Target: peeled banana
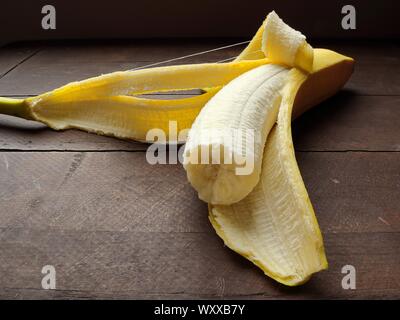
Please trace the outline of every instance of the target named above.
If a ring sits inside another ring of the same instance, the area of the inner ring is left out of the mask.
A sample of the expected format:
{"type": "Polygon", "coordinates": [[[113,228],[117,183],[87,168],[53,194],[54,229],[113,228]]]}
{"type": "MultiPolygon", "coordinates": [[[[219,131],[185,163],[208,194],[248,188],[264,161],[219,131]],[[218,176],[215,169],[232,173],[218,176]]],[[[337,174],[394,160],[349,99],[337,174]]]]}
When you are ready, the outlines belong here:
{"type": "Polygon", "coordinates": [[[239,201],[249,194],[257,184],[259,180],[264,147],[269,132],[276,121],[281,98],[280,90],[287,81],[287,75],[291,67],[299,67],[311,72],[313,61],[313,51],[302,34],[286,25],[273,11],[267,17],[265,21],[261,45],[261,51],[267,55],[272,63],[246,72],[233,80],[215,95],[203,108],[191,127],[184,151],[184,166],[187,172],[188,179],[199,194],[200,199],[206,202],[214,204],[231,204],[239,201]]]}
{"type": "Polygon", "coordinates": [[[270,64],[258,67],[241,75],[220,90],[202,109],[190,129],[184,152],[184,167],[187,172],[188,179],[192,185],[198,192],[200,199],[213,204],[231,204],[244,198],[256,185],[259,179],[264,146],[268,134],[276,120],[281,98],[280,91],[287,79],[288,69],[278,65],[270,64]]]}
{"type": "Polygon", "coordinates": [[[169,137],[169,121],[176,121],[178,131],[190,128],[184,152],[184,165],[190,182],[198,192],[200,198],[209,203],[209,218],[217,233],[231,249],[244,256],[263,270],[265,274],[279,282],[291,286],[303,283],[314,273],[327,268],[322,238],[315,215],[296,162],[291,135],[291,120],[338,91],[352,74],[354,60],[326,49],[313,49],[302,34],[286,25],[275,12],[271,12],[248,45],[232,63],[184,65],[113,73],[70,84],[36,97],[21,99],[0,98],[0,113],[42,122],[56,130],[74,128],[111,136],[146,141],[149,130],[156,128],[163,130],[169,137]],[[144,93],[190,89],[207,88],[202,95],[183,99],[169,100],[155,100],[138,97],[144,93]]]}
{"type": "Polygon", "coordinates": [[[279,110],[277,124],[270,133],[265,148],[260,182],[248,196],[238,202],[228,206],[209,204],[209,218],[215,229],[226,245],[251,261],[263,270],[265,274],[282,283],[290,286],[302,284],[314,273],[324,269],[328,266],[324,251],[322,238],[313,209],[296,163],[291,134],[291,119],[306,111],[309,107],[335,93],[347,80],[351,75],[354,61],[350,58],[325,49],[315,49],[313,68],[311,74],[305,74],[296,69],[291,70],[287,84],[282,93],[282,103],[279,110]],[[312,97],[308,95],[317,89],[317,94],[312,97]]]}
{"type": "MultiPolygon", "coordinates": [[[[271,13],[265,21],[261,48],[270,61],[294,68],[280,71],[287,71],[280,84],[271,90],[266,90],[265,83],[271,82],[267,70],[257,73],[263,66],[249,71],[230,82],[210,100],[200,112],[190,130],[184,153],[188,162],[184,164],[190,182],[199,193],[199,197],[209,203],[209,218],[217,233],[224,241],[226,245],[251,261],[263,270],[265,274],[286,285],[298,285],[307,281],[312,274],[328,267],[322,238],[314,212],[295,160],[290,127],[293,106],[297,105],[297,115],[310,106],[333,94],[345,83],[352,71],[352,59],[324,50],[313,50],[305,40],[304,36],[284,24],[275,13],[271,13]],[[227,165],[223,161],[213,162],[212,155],[214,149],[223,151],[216,154],[223,159],[226,149],[232,149],[234,154],[238,153],[254,164],[252,172],[246,175],[239,175],[235,170],[239,166],[231,160],[227,165]],[[260,138],[253,141],[254,149],[249,151],[248,146],[240,142],[246,141],[242,135],[236,140],[224,142],[224,132],[231,130],[242,131],[251,127],[260,138]],[[204,148],[209,158],[205,157],[208,162],[199,164],[199,155],[204,148]],[[329,78],[327,73],[340,71],[341,76],[329,78]],[[308,92],[315,98],[307,98],[305,92],[311,88],[317,93],[308,92]],[[266,137],[277,119],[277,125],[273,129],[267,140],[266,137]],[[218,134],[213,133],[215,128],[220,129],[218,134]],[[327,79],[321,81],[325,72],[327,79]],[[273,110],[280,110],[278,115],[273,110]],[[276,100],[279,104],[276,108],[276,100]]],[[[251,50],[256,49],[255,44],[250,43],[251,50]]]]}

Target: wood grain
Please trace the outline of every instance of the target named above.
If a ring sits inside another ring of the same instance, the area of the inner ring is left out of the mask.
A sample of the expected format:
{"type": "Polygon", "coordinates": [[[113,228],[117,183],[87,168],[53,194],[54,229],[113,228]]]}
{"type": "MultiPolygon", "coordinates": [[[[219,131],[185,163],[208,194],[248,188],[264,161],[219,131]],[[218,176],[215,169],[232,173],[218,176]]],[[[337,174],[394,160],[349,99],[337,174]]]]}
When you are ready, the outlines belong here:
{"type": "MultiPolygon", "coordinates": [[[[189,41],[174,39],[157,39],[155,40],[113,41],[102,42],[84,41],[47,45],[45,49],[36,54],[32,63],[38,63],[42,64],[50,62],[64,64],[74,63],[77,64],[84,62],[91,63],[118,62],[123,63],[130,63],[143,62],[150,63],[158,61],[162,61],[193,54],[193,53],[202,52],[236,43],[235,39],[197,39],[189,41]]],[[[224,59],[237,54],[247,45],[245,43],[237,46],[231,47],[194,56],[174,62],[175,63],[191,63],[204,62],[224,59]]],[[[237,42],[243,42],[239,38],[237,42]]]]}
{"type": "MultiPolygon", "coordinates": [[[[249,262],[225,247],[208,222],[206,204],[200,201],[188,183],[182,165],[148,165],[145,156],[146,145],[99,136],[74,130],[55,132],[37,123],[0,116],[0,298],[86,299],[91,298],[161,298],[328,299],[400,299],[399,245],[400,235],[399,203],[400,185],[399,76],[395,71],[399,66],[399,45],[381,43],[374,46],[369,43],[320,42],[319,46],[335,49],[358,59],[356,71],[345,90],[299,118],[292,126],[297,160],[323,233],[330,269],[316,275],[304,287],[286,288],[267,278],[249,262]],[[57,291],[41,290],[41,268],[47,264],[55,265],[57,272],[57,291]],[[341,268],[349,263],[357,269],[357,290],[343,290],[341,268]]],[[[22,47],[5,52],[0,49],[0,74],[12,70],[0,80],[0,95],[26,97],[77,79],[199,51],[218,45],[218,41],[188,42],[145,42],[133,43],[43,45],[43,49],[37,53],[37,47],[22,47]]],[[[211,59],[226,58],[226,52],[211,53],[211,59]]],[[[237,48],[226,51],[233,56],[238,52],[237,48]]],[[[204,63],[203,57],[189,60],[204,63]]],[[[163,98],[175,98],[166,94],[163,98]]]]}
{"type": "Polygon", "coordinates": [[[26,45],[17,44],[1,48],[0,49],[0,79],[8,72],[12,70],[15,67],[31,57],[32,56],[39,51],[39,47],[34,45],[26,45]]]}
{"type": "Polygon", "coordinates": [[[325,235],[326,248],[330,262],[330,269],[315,275],[305,286],[294,288],[284,287],[267,278],[251,263],[225,247],[214,233],[139,232],[90,232],[73,230],[0,228],[1,250],[1,261],[0,298],[14,297],[23,298],[201,298],[222,298],[295,299],[308,298],[313,299],[342,298],[400,298],[398,273],[399,255],[398,243],[400,239],[399,233],[341,233],[325,235]],[[41,290],[41,268],[48,264],[54,265],[57,272],[57,290],[41,290]],[[357,290],[343,290],[341,286],[343,275],[341,271],[342,267],[349,264],[357,269],[357,290]]]}
{"type": "MultiPolygon", "coordinates": [[[[208,229],[206,204],[200,201],[188,182],[185,171],[180,164],[158,165],[148,165],[144,152],[0,152],[0,195],[1,205],[0,226],[5,227],[32,228],[48,228],[82,230],[172,232],[204,232],[208,229]]],[[[297,154],[298,163],[321,225],[324,232],[400,232],[398,197],[400,190],[400,153],[340,152],[302,152],[297,154]]]]}
{"type": "Polygon", "coordinates": [[[325,101],[312,109],[294,121],[292,128],[295,150],[308,151],[343,151],[350,150],[373,151],[400,151],[400,131],[398,123],[400,123],[400,96],[360,96],[355,94],[350,90],[343,90],[335,96],[325,101]]]}

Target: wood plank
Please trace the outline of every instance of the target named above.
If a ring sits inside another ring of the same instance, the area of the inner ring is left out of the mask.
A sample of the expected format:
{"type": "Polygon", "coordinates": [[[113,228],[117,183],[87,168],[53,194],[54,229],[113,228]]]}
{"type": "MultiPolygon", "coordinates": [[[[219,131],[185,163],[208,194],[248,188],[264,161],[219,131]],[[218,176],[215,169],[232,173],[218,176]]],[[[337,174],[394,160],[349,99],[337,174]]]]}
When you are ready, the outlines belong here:
{"type": "Polygon", "coordinates": [[[222,242],[214,233],[136,232],[92,232],[71,230],[0,228],[1,249],[1,260],[0,297],[37,298],[238,298],[279,299],[374,298],[388,298],[395,299],[400,297],[399,254],[398,244],[400,240],[400,233],[348,233],[330,234],[324,237],[330,263],[329,270],[317,274],[305,286],[294,288],[284,287],[265,277],[260,270],[244,259],[224,246],[222,242]],[[57,273],[57,290],[41,290],[41,268],[48,264],[54,265],[57,273]],[[341,285],[342,277],[341,268],[347,264],[354,265],[357,273],[357,290],[342,290],[341,285]]]}
{"type": "Polygon", "coordinates": [[[337,94],[304,114],[293,123],[292,130],[293,137],[296,150],[309,151],[335,151],[356,150],[379,151],[400,151],[400,128],[398,124],[400,121],[400,96],[359,96],[350,90],[343,90],[337,94]]]}
{"type": "MultiPolygon", "coordinates": [[[[206,204],[200,201],[188,182],[185,171],[180,164],[160,165],[149,165],[143,152],[0,152],[0,196],[1,204],[0,227],[6,227],[98,231],[197,232],[209,231],[206,204]]],[[[400,153],[340,152],[336,153],[324,152],[315,153],[297,153],[299,166],[322,229],[324,233],[351,232],[400,232],[399,203],[400,153]]]]}
{"type": "Polygon", "coordinates": [[[330,232],[334,233],[341,232],[386,232],[399,231],[400,223],[399,201],[398,196],[400,192],[400,153],[368,152],[298,152],[296,156],[298,164],[311,200],[314,206],[321,228],[324,233],[330,232]]]}
{"type": "Polygon", "coordinates": [[[394,71],[400,69],[400,62],[382,62],[378,56],[374,62],[366,62],[361,59],[356,60],[355,70],[354,73],[345,87],[356,92],[356,94],[361,95],[400,95],[400,77],[399,73],[394,71]]]}
{"type": "MultiPolygon", "coordinates": [[[[243,39],[196,39],[192,40],[166,39],[155,39],[145,40],[136,40],[97,42],[91,41],[69,42],[57,44],[48,43],[45,49],[38,53],[35,57],[35,63],[46,63],[50,62],[59,63],[80,63],[84,62],[91,63],[118,62],[122,63],[143,62],[151,63],[157,61],[162,61],[193,54],[199,52],[207,51],[216,48],[230,45],[239,42],[243,42],[243,39]]],[[[243,44],[232,47],[226,48],[222,50],[214,51],[180,60],[174,63],[187,63],[187,61],[198,62],[214,61],[237,55],[247,44],[243,44]]]]}
{"type": "Polygon", "coordinates": [[[10,46],[0,47],[0,78],[14,67],[30,57],[40,49],[36,46],[31,44],[29,45],[16,45],[10,46]]]}
{"type": "Polygon", "coordinates": [[[399,175],[400,153],[297,153],[300,168],[314,204],[324,237],[330,266],[329,271],[318,274],[306,285],[300,288],[285,288],[266,278],[251,264],[225,247],[208,223],[206,205],[200,201],[186,180],[185,173],[180,165],[147,165],[143,153],[119,152],[115,153],[31,152],[2,152],[0,176],[1,193],[0,236],[0,297],[59,298],[186,298],[190,297],[271,298],[399,298],[399,261],[400,221],[398,213],[399,175]],[[57,270],[58,291],[40,290],[41,266],[53,264],[57,270]],[[357,272],[357,291],[341,290],[341,267],[347,264],[355,265],[357,272]]]}
{"type": "MultiPolygon", "coordinates": [[[[228,44],[227,40],[211,41],[212,42],[180,41],[175,40],[171,43],[164,41],[160,44],[156,42],[144,42],[121,44],[64,45],[48,46],[28,61],[17,68],[0,80],[0,95],[35,95],[53,89],[69,82],[79,80],[109,72],[130,69],[150,63],[170,59],[228,44]]],[[[329,43],[316,41],[313,46],[331,48],[355,58],[357,62],[355,72],[346,87],[354,91],[359,95],[400,95],[400,75],[394,71],[400,68],[400,50],[399,46],[380,42],[376,43],[360,42],[362,43],[335,42],[329,43]]],[[[237,55],[244,46],[240,46],[228,49],[169,63],[174,64],[212,62],[237,55]]]]}
{"type": "MultiPolygon", "coordinates": [[[[296,150],[307,151],[332,151],[355,150],[382,151],[400,151],[400,146],[399,142],[400,130],[397,124],[400,123],[400,98],[396,96],[359,96],[348,90],[344,90],[332,98],[322,103],[302,116],[294,122],[293,127],[294,143],[296,150]]],[[[0,149],[5,150],[75,150],[79,151],[92,150],[140,150],[145,151],[148,145],[135,142],[125,141],[74,130],[69,130],[61,132],[56,132],[38,123],[0,115],[0,149]]],[[[155,98],[171,99],[177,97],[173,95],[159,95],[155,98]]],[[[181,95],[185,97],[189,95],[181,95]]]]}
{"type": "MultiPolygon", "coordinates": [[[[400,251],[398,247],[400,236],[399,193],[400,170],[399,119],[399,75],[395,72],[400,64],[399,46],[394,44],[368,43],[319,42],[322,45],[357,58],[356,71],[345,90],[298,119],[292,127],[299,166],[324,236],[330,269],[317,275],[307,284],[299,288],[286,288],[267,278],[253,265],[224,246],[208,222],[206,204],[200,201],[188,182],[181,165],[149,165],[145,158],[146,145],[88,134],[74,130],[57,133],[39,124],[4,116],[0,116],[0,298],[253,298],[257,299],[346,298],[400,299],[400,251]],[[58,291],[41,290],[41,268],[48,263],[56,266],[58,291]],[[343,290],[341,268],[347,264],[355,265],[357,272],[357,290],[343,290]]],[[[10,96],[35,94],[70,81],[105,72],[186,54],[208,46],[208,42],[165,42],[161,44],[147,41],[140,43],[126,43],[48,46],[0,80],[0,94],[10,96]]],[[[0,75],[3,66],[9,66],[17,55],[0,51],[0,75]]],[[[226,53],[216,52],[212,57],[225,58],[226,53]]],[[[228,50],[233,56],[238,48],[228,50]]],[[[191,61],[203,62],[199,56],[191,61]]]]}

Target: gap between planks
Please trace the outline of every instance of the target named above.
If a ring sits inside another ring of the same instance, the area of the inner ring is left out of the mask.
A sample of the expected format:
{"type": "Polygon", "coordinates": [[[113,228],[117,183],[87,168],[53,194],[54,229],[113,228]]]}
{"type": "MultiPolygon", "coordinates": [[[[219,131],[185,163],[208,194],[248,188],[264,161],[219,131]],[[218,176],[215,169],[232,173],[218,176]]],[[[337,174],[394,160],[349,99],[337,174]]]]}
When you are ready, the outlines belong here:
{"type": "Polygon", "coordinates": [[[22,59],[9,69],[2,74],[0,76],[0,80],[19,66],[26,62],[37,54],[43,49],[41,48],[39,48],[32,53],[26,57],[22,59]]]}

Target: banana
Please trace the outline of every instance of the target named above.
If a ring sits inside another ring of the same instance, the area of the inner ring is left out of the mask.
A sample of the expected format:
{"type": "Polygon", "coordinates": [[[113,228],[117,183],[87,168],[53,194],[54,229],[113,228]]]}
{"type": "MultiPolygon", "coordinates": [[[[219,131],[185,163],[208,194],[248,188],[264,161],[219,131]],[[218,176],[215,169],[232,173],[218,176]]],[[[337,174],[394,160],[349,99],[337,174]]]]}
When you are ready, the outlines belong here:
{"type": "Polygon", "coordinates": [[[314,60],[312,73],[307,75],[296,69],[292,69],[282,95],[282,101],[279,111],[277,123],[268,137],[264,152],[260,181],[247,197],[240,201],[231,205],[217,205],[209,204],[209,219],[217,233],[224,241],[227,246],[248,259],[263,270],[265,274],[283,284],[291,286],[299,285],[307,281],[312,274],[328,267],[323,245],[323,241],[313,209],[296,162],[291,134],[291,120],[322,100],[332,95],[342,87],[352,73],[354,61],[350,58],[325,49],[314,49],[314,60]]]}
{"type": "Polygon", "coordinates": [[[184,164],[189,180],[198,192],[200,198],[208,202],[209,218],[213,227],[228,247],[247,258],[263,270],[266,275],[281,283],[291,286],[303,283],[315,273],[328,267],[322,238],[314,212],[296,162],[291,135],[291,120],[338,91],[351,76],[354,60],[326,49],[313,49],[302,34],[286,25],[275,12],[271,12],[248,45],[232,63],[173,66],[113,73],[73,83],[35,97],[24,99],[0,98],[0,113],[42,122],[56,130],[75,128],[115,137],[144,141],[149,130],[158,128],[169,134],[169,121],[177,121],[178,130],[190,128],[184,153],[184,164]],[[205,94],[189,98],[170,100],[155,100],[137,96],[144,93],[173,91],[207,87],[205,94]],[[251,164],[249,174],[235,174],[246,168],[246,164],[251,164]],[[204,149],[208,164],[201,164],[204,149]]]}
{"type": "Polygon", "coordinates": [[[220,90],[203,108],[190,129],[184,152],[184,166],[189,181],[198,192],[199,198],[206,202],[217,204],[230,204],[238,201],[245,197],[256,185],[260,175],[264,144],[268,134],[276,120],[281,97],[280,91],[286,80],[288,72],[286,68],[273,64],[258,67],[241,75],[220,90]]]}
{"type": "Polygon", "coordinates": [[[208,203],[228,205],[239,201],[249,194],[257,184],[259,180],[263,155],[263,151],[267,137],[273,125],[276,121],[281,98],[280,91],[284,84],[290,67],[295,66],[311,72],[313,60],[313,50],[301,33],[291,28],[280,19],[275,12],[271,12],[263,23],[264,27],[261,45],[261,49],[272,63],[250,70],[233,80],[219,91],[203,108],[190,129],[184,152],[184,167],[189,181],[198,192],[199,198],[208,203]]]}
{"type": "Polygon", "coordinates": [[[305,74],[291,74],[288,84],[285,88],[279,112],[278,124],[270,135],[265,148],[261,180],[253,191],[241,201],[229,206],[209,205],[209,218],[218,234],[230,248],[244,256],[263,270],[265,274],[286,285],[297,285],[306,281],[312,273],[325,269],[327,265],[322,238],[309,200],[296,164],[290,137],[290,110],[295,98],[297,88],[306,78],[305,74]]]}
{"type": "MultiPolygon", "coordinates": [[[[296,163],[291,134],[291,119],[298,116],[312,106],[332,95],[341,88],[350,76],[353,69],[353,60],[328,50],[316,49],[310,54],[310,47],[300,35],[289,29],[281,26],[277,29],[288,35],[297,34],[297,38],[288,43],[297,46],[297,50],[283,47],[287,42],[278,42],[275,37],[273,22],[282,23],[273,12],[258,32],[267,42],[254,39],[254,43],[250,42],[248,51],[254,51],[259,45],[268,58],[287,66],[294,65],[285,78],[285,88],[280,92],[281,96],[277,123],[268,137],[263,153],[261,170],[255,165],[255,173],[247,177],[240,176],[220,165],[185,164],[189,180],[199,193],[199,197],[209,202],[209,219],[217,233],[230,248],[248,259],[263,270],[266,275],[283,284],[291,286],[299,285],[307,281],[313,273],[326,269],[328,265],[324,250],[323,241],[316,217],[296,163]],[[253,188],[254,178],[261,171],[259,183],[253,188]],[[269,45],[268,38],[275,43],[269,45]],[[283,53],[275,55],[275,51],[283,53]]],[[[234,121],[236,116],[235,101],[241,101],[237,95],[224,96],[224,92],[238,80],[256,72],[262,66],[247,72],[234,80],[217,93],[204,107],[192,126],[185,149],[189,157],[190,151],[203,146],[213,146],[212,142],[218,141],[213,134],[210,143],[200,137],[199,126],[211,131],[212,125],[229,126],[232,122],[228,120],[219,122],[215,119],[221,119],[221,109],[226,105],[226,112],[232,111],[234,121]],[[215,107],[208,109],[209,104],[215,107]]],[[[259,128],[259,121],[254,120],[265,116],[276,119],[273,112],[268,112],[273,104],[264,104],[264,114],[254,105],[248,111],[247,118],[253,121],[248,127],[259,128]]],[[[254,80],[242,83],[242,87],[233,89],[245,96],[246,89],[253,92],[258,83],[254,80]]],[[[271,122],[266,121],[262,129],[269,131],[271,122]]],[[[272,100],[277,92],[269,93],[262,90],[272,100]]],[[[262,143],[258,143],[255,150],[262,150],[262,143]]],[[[246,58],[246,48],[243,55],[246,58]]]]}

